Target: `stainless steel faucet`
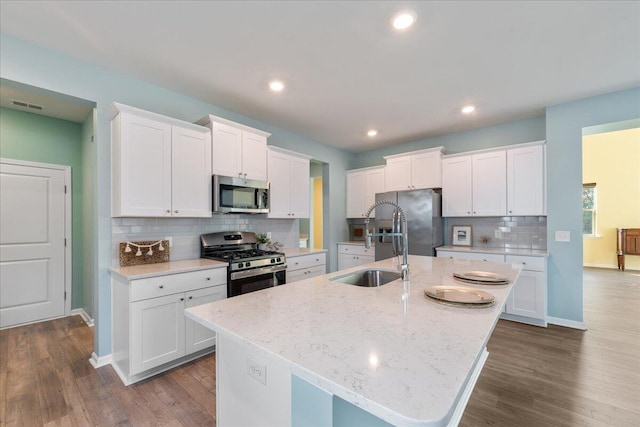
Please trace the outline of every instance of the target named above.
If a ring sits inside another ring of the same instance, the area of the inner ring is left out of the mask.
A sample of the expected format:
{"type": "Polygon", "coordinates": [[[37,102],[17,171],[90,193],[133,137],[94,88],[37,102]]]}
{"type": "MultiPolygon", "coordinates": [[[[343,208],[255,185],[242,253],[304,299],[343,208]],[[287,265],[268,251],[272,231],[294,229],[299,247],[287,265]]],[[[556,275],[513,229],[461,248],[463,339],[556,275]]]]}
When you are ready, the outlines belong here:
{"type": "Polygon", "coordinates": [[[385,237],[386,236],[393,237],[393,243],[394,251],[397,255],[396,247],[397,249],[396,239],[400,238],[402,243],[403,259],[400,269],[403,281],[409,281],[408,244],[407,223],[405,214],[401,207],[394,202],[386,200],[378,200],[368,210],[365,215],[365,245],[367,249],[371,249],[371,238],[379,236],[385,237]],[[397,212],[394,212],[393,224],[391,233],[384,231],[371,233],[369,229],[370,213],[378,206],[383,205],[384,204],[388,204],[397,208],[397,212]]]}

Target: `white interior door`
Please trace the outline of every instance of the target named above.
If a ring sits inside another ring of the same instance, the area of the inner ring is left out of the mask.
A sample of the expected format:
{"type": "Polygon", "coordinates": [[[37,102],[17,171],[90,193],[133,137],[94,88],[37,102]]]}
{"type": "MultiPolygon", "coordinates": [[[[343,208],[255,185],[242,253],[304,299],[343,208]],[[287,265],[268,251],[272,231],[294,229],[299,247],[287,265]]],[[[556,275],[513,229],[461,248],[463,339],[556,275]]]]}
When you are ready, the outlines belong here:
{"type": "Polygon", "coordinates": [[[65,213],[66,201],[65,190],[66,170],[3,163],[0,166],[0,327],[6,327],[65,315],[65,213]]]}

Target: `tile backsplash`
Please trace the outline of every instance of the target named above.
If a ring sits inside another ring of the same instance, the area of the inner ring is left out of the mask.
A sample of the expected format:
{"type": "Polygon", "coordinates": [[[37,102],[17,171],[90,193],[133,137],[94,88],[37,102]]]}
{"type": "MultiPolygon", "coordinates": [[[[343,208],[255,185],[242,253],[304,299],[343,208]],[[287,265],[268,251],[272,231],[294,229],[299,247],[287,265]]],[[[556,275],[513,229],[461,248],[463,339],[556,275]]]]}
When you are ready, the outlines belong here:
{"type": "Polygon", "coordinates": [[[445,218],[445,245],[450,245],[452,240],[452,226],[457,225],[472,225],[472,246],[483,246],[499,248],[539,249],[547,250],[547,216],[506,216],[504,217],[477,217],[445,218]],[[489,236],[489,244],[482,244],[480,240],[484,236],[489,236]]]}
{"type": "Polygon", "coordinates": [[[112,218],[112,266],[118,266],[119,260],[119,244],[124,241],[153,240],[159,240],[170,236],[172,240],[170,260],[173,261],[196,258],[200,258],[200,234],[225,231],[234,231],[271,232],[271,241],[283,243],[284,247],[297,247],[299,240],[299,219],[267,219],[263,216],[235,215],[217,215],[210,218],[112,218]]]}

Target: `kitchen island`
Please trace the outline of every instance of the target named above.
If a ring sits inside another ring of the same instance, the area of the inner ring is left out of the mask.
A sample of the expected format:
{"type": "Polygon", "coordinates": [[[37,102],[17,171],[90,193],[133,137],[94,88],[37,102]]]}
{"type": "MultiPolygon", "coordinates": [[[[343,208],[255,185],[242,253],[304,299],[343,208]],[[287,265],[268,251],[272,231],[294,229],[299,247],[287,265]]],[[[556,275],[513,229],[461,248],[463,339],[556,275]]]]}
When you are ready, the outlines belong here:
{"type": "Polygon", "coordinates": [[[465,264],[464,269],[489,271],[508,278],[512,284],[497,286],[466,285],[495,295],[495,305],[487,308],[465,308],[442,305],[424,296],[425,287],[437,285],[461,285],[451,275],[461,268],[454,260],[410,255],[409,260],[411,274],[408,286],[397,280],[377,288],[364,288],[330,280],[349,272],[371,267],[395,269],[395,258],[187,309],[186,316],[218,332],[217,355],[217,417],[219,426],[238,425],[377,425],[436,426],[457,425],[487,355],[486,344],[502,311],[504,303],[520,271],[520,266],[479,261],[465,264]]]}

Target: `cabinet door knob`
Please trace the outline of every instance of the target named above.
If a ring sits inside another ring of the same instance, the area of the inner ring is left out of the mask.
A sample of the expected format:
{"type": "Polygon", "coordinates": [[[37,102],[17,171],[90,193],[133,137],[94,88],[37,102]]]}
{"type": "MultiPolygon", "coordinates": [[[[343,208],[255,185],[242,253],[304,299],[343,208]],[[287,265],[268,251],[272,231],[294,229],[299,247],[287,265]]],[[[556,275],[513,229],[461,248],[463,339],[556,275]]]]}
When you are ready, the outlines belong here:
{"type": "Polygon", "coordinates": [[[206,280],[209,281],[212,279],[209,277],[207,277],[206,280]]]}
{"type": "Polygon", "coordinates": [[[193,296],[191,296],[187,299],[192,300],[193,298],[193,296]]]}
{"type": "Polygon", "coordinates": [[[476,214],[476,211],[473,211],[473,214],[476,214]]]}
{"type": "Polygon", "coordinates": [[[173,212],[177,213],[180,211],[176,210],[173,212]]]}
{"type": "Polygon", "coordinates": [[[512,213],[512,210],[509,210],[509,213],[512,213]]]}
{"type": "Polygon", "coordinates": [[[162,289],[164,288],[164,285],[159,285],[159,288],[162,289]]]}
{"type": "Polygon", "coordinates": [[[179,299],[181,300],[179,301],[183,301],[186,299],[183,297],[179,299]]]}
{"type": "Polygon", "coordinates": [[[247,173],[244,173],[244,177],[246,178],[247,177],[247,173]]]}
{"type": "Polygon", "coordinates": [[[468,210],[467,214],[471,214],[470,210],[469,212],[468,210]]]}
{"type": "Polygon", "coordinates": [[[170,210],[168,209],[167,208],[166,213],[170,213],[170,210]]]}

